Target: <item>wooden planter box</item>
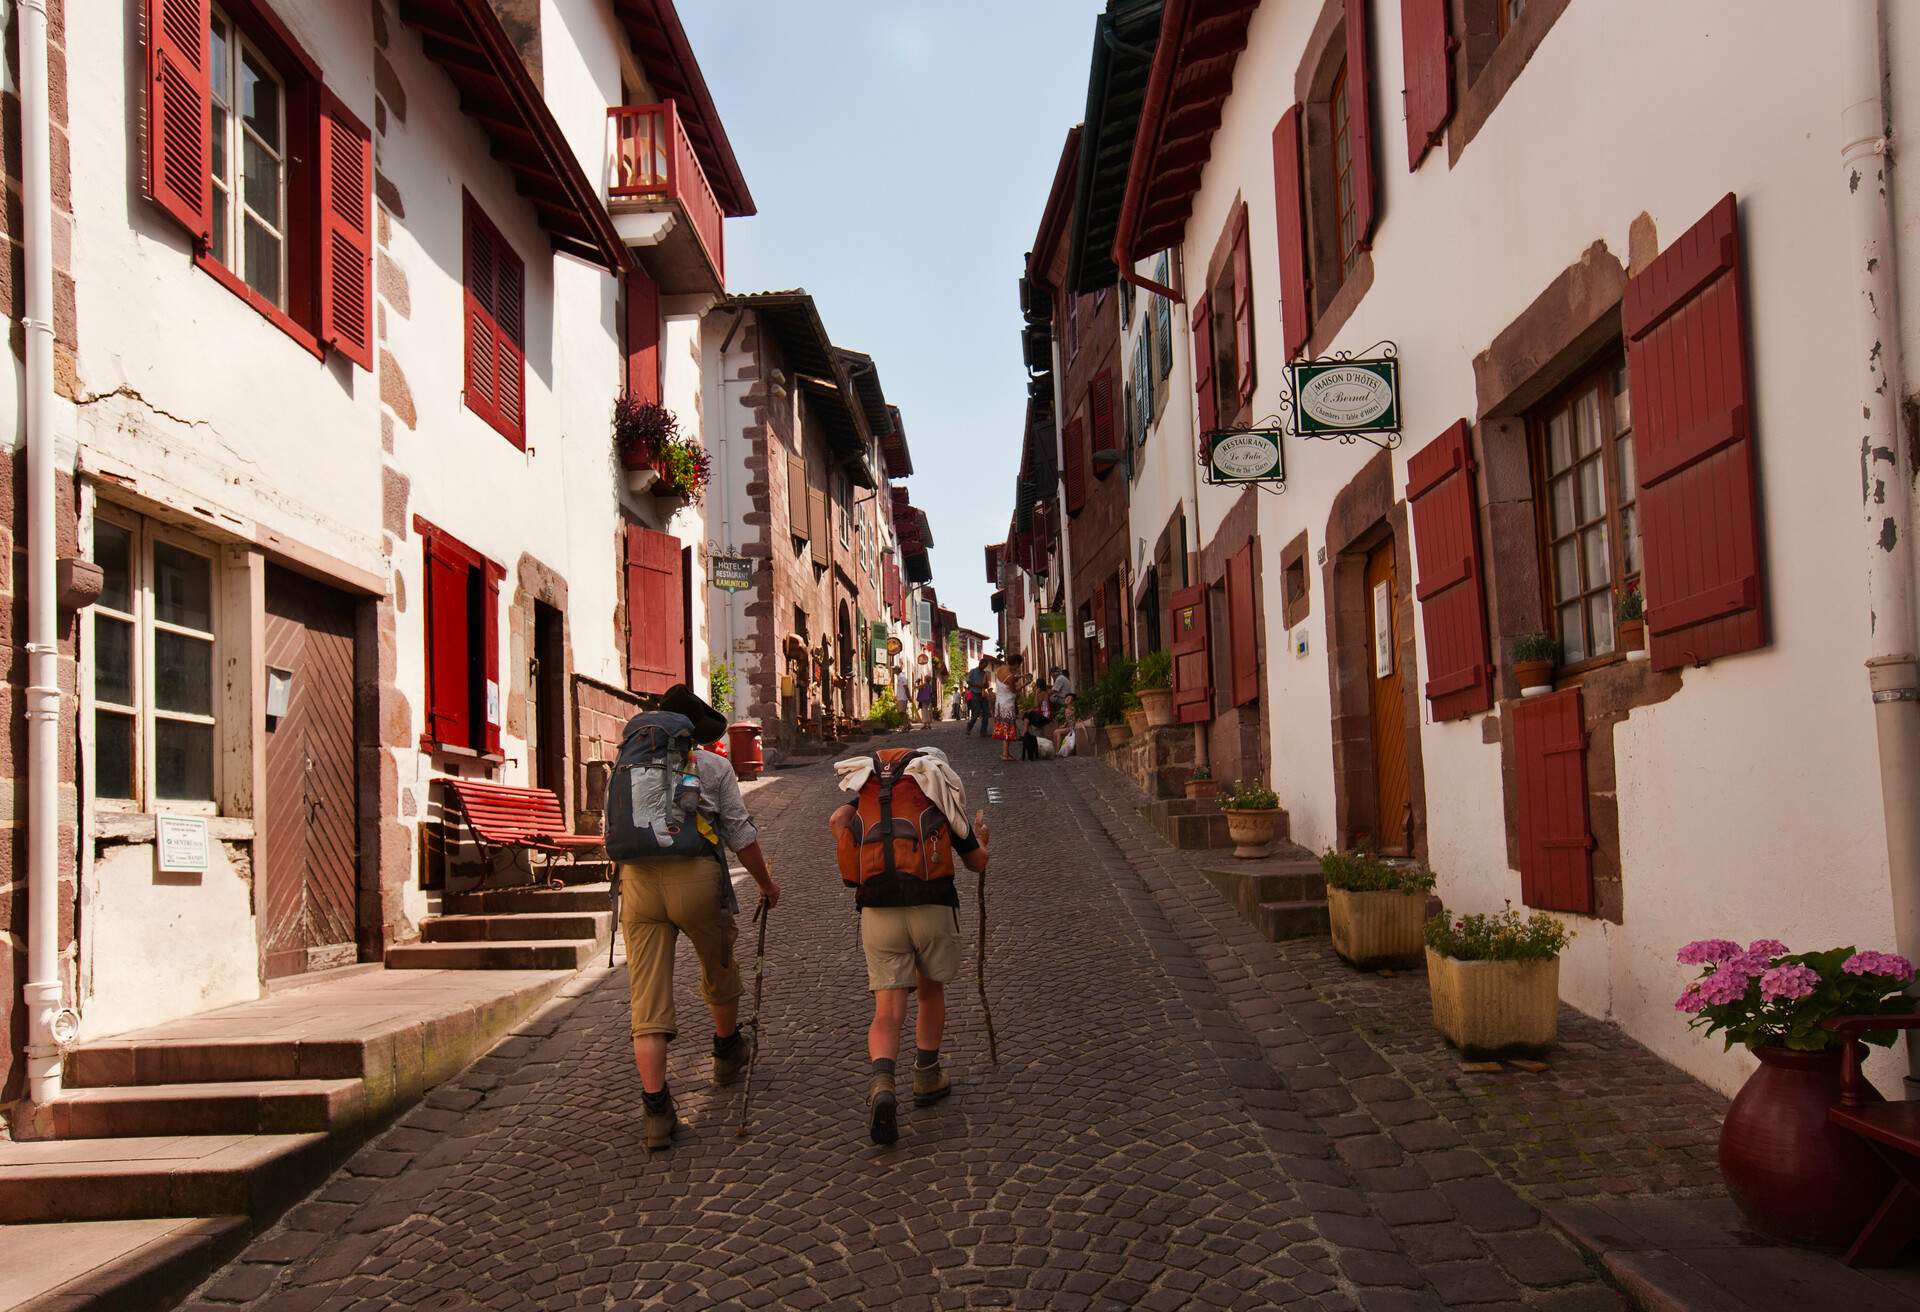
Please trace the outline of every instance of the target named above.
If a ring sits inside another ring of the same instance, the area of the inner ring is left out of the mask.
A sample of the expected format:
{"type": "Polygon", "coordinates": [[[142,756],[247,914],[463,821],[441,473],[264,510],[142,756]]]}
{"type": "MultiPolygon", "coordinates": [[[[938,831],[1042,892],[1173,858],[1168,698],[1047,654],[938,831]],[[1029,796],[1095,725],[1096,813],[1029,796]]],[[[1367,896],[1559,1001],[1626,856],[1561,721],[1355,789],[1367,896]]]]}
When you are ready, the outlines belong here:
{"type": "Polygon", "coordinates": [[[1364,968],[1418,964],[1425,950],[1424,927],[1428,897],[1427,892],[1353,891],[1329,887],[1327,893],[1332,943],[1337,954],[1352,965],[1364,968]]]}
{"type": "Polygon", "coordinates": [[[1557,1033],[1559,960],[1507,961],[1457,961],[1427,949],[1426,956],[1435,1025],[1441,1035],[1464,1053],[1479,1055],[1538,1051],[1553,1043],[1557,1033]]]}
{"type": "Polygon", "coordinates": [[[1220,780],[1210,779],[1189,779],[1184,786],[1186,798],[1193,800],[1212,800],[1217,794],[1220,780]]]}

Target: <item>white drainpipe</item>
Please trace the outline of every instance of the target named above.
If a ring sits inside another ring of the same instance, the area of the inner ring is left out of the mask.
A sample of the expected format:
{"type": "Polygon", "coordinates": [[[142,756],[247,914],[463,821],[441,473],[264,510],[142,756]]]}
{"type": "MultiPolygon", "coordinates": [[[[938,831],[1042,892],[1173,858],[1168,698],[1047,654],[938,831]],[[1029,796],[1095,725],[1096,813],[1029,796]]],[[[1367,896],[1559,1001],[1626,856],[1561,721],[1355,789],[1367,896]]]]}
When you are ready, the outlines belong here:
{"type": "Polygon", "coordinates": [[[46,0],[22,0],[19,42],[24,227],[28,549],[27,686],[28,812],[28,960],[24,997],[28,1022],[27,1060],[30,1098],[41,1105],[61,1092],[62,1050],[55,1033],[63,1002],[59,971],[58,788],[58,734],[60,711],[57,658],[53,354],[54,350],[48,68],[48,23],[46,0]]]}
{"type": "MultiPolygon", "coordinates": [[[[1875,718],[1896,942],[1901,954],[1920,961],[1920,674],[1913,603],[1912,470],[1899,429],[1903,391],[1885,83],[1884,28],[1879,0],[1849,0],[1846,5],[1842,169],[1849,223],[1849,258],[1856,288],[1854,307],[1860,411],[1857,433],[1863,492],[1862,530],[1870,600],[1870,685],[1875,718]]],[[[1920,1077],[1920,1044],[1908,1043],[1909,1083],[1920,1077]]]]}

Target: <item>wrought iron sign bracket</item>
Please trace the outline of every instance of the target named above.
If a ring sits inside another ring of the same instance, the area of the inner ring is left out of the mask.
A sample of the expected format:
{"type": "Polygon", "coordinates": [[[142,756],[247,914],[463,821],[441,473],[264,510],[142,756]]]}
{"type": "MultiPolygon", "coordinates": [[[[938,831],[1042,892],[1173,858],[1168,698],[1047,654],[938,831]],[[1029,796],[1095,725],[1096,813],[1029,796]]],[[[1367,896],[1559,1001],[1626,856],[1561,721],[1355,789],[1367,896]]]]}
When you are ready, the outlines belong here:
{"type": "Polygon", "coordinates": [[[1290,436],[1319,441],[1336,441],[1343,445],[1364,442],[1382,450],[1397,450],[1404,440],[1400,431],[1397,374],[1398,345],[1390,340],[1384,340],[1358,351],[1341,350],[1307,360],[1289,363],[1278,397],[1281,414],[1269,420],[1290,436]],[[1315,423],[1303,413],[1295,381],[1299,372],[1323,370],[1327,367],[1352,363],[1372,366],[1385,365],[1392,392],[1392,402],[1383,418],[1387,422],[1379,427],[1325,428],[1315,423]]]}

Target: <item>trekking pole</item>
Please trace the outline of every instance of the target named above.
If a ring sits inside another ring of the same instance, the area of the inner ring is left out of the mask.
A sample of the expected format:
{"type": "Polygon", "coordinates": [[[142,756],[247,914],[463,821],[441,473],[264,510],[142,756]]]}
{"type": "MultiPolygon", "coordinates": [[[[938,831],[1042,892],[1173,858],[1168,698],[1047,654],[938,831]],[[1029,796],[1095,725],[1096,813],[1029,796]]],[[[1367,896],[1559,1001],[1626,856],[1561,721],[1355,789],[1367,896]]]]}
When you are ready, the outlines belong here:
{"type": "Polygon", "coordinates": [[[987,895],[985,885],[985,871],[978,874],[978,918],[977,981],[979,997],[988,1037],[990,1060],[995,1067],[998,1063],[996,1036],[987,995],[986,976],[987,895]]]}
{"type": "Polygon", "coordinates": [[[761,1018],[763,973],[769,907],[763,899],[754,914],[758,924],[753,1009],[753,1016],[744,1026],[752,1030],[753,1046],[752,1060],[748,1064],[747,1077],[741,1122],[736,1132],[736,1137],[745,1137],[748,1132],[755,1071],[762,1059],[760,1022],[761,1018]]]}

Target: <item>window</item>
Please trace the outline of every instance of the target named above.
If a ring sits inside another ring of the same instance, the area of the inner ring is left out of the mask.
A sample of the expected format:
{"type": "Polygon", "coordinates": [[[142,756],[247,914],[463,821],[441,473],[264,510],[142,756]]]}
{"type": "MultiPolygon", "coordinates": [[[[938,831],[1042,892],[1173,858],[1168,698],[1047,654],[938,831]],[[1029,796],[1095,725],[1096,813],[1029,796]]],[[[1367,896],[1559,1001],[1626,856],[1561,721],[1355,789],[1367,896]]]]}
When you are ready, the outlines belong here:
{"type": "MultiPolygon", "coordinates": [[[[1164,296],[1155,295],[1153,302],[1154,329],[1157,345],[1158,377],[1163,381],[1170,375],[1173,361],[1172,301],[1164,296]]],[[[1163,287],[1170,287],[1170,257],[1165,251],[1156,258],[1154,280],[1163,287]]]]}
{"type": "Polygon", "coordinates": [[[1333,192],[1333,215],[1340,282],[1351,272],[1359,257],[1359,244],[1353,171],[1352,125],[1349,110],[1348,67],[1343,60],[1335,76],[1329,104],[1334,185],[1333,192]]]}
{"type": "Polygon", "coordinates": [[[106,803],[140,809],[215,809],[217,794],[215,673],[218,563],[211,545],[133,515],[101,508],[94,525],[93,558],[103,572],[102,593],[92,608],[95,795],[106,803]]]}
{"type": "Polygon", "coordinates": [[[498,627],[499,590],[505,569],[433,526],[416,518],[415,527],[423,541],[427,674],[427,730],[422,747],[498,756],[499,752],[504,692],[500,685],[498,627]]]}
{"type": "Polygon", "coordinates": [[[1138,444],[1144,446],[1147,440],[1155,411],[1154,372],[1153,366],[1152,315],[1144,315],[1142,319],[1140,332],[1136,338],[1132,371],[1132,421],[1138,444]]]}
{"type": "Polygon", "coordinates": [[[1549,591],[1548,608],[1566,665],[1576,665],[1614,653],[1615,590],[1637,586],[1641,569],[1630,401],[1625,366],[1616,362],[1583,377],[1531,418],[1545,584],[1549,591]]]}
{"type": "Polygon", "coordinates": [[[1526,10],[1527,0],[1495,0],[1496,8],[1496,30],[1499,37],[1504,38],[1526,10]]]}
{"type": "Polygon", "coordinates": [[[267,60],[238,32],[221,9],[213,8],[210,21],[212,255],[273,306],[285,308],[286,217],[286,99],[284,83],[267,60]]]}
{"type": "Polygon", "coordinates": [[[852,516],[851,491],[851,480],[845,473],[837,473],[834,477],[835,495],[838,511],[837,515],[839,540],[842,547],[848,549],[851,545],[850,527],[852,516]]]}
{"type": "Polygon", "coordinates": [[[1069,360],[1078,354],[1080,336],[1079,329],[1080,296],[1069,292],[1066,296],[1066,334],[1069,360]]]}
{"type": "Polygon", "coordinates": [[[525,270],[522,261],[470,194],[463,193],[465,213],[465,309],[466,365],[465,406],[522,450],[526,446],[524,327],[525,270]]]}
{"type": "Polygon", "coordinates": [[[1211,381],[1214,411],[1220,424],[1231,424],[1239,407],[1236,391],[1238,368],[1234,314],[1234,291],[1231,266],[1227,265],[1217,276],[1208,300],[1212,358],[1211,381]]]}

